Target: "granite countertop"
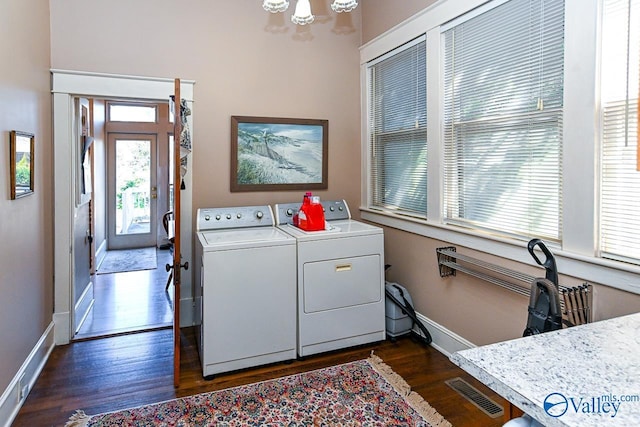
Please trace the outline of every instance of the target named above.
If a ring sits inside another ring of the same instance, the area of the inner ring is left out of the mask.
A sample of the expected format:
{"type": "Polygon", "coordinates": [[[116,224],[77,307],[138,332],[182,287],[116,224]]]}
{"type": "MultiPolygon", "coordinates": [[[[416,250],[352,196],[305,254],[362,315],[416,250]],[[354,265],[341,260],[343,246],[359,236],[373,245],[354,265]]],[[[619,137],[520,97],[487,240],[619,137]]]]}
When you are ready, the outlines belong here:
{"type": "Polygon", "coordinates": [[[450,360],[472,375],[513,404],[546,426],[599,426],[640,426],[640,313],[625,316],[560,330],[460,351],[451,355],[450,360]]]}

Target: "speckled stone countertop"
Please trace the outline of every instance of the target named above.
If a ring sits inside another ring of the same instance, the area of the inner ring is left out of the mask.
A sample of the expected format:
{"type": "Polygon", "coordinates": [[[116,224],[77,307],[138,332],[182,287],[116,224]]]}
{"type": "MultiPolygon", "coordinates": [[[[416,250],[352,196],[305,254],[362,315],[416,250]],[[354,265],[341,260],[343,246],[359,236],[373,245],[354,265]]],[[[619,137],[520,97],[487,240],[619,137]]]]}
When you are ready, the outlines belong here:
{"type": "Polygon", "coordinates": [[[510,402],[546,426],[595,426],[640,426],[640,313],[625,316],[560,330],[460,351],[451,355],[451,361],[469,373],[510,402]]]}

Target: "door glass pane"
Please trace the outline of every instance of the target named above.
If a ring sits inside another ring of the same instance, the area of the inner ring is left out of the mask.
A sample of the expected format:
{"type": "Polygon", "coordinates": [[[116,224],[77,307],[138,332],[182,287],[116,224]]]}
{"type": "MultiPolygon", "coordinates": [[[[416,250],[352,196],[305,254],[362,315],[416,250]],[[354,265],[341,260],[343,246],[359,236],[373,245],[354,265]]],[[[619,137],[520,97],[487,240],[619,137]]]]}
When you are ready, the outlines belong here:
{"type": "Polygon", "coordinates": [[[120,235],[150,233],[150,189],[151,140],[127,140],[121,139],[116,141],[116,234],[120,235]]]}
{"type": "Polygon", "coordinates": [[[130,122],[140,122],[155,123],[157,114],[156,113],[156,106],[123,105],[119,104],[109,104],[109,121],[130,122]]]}

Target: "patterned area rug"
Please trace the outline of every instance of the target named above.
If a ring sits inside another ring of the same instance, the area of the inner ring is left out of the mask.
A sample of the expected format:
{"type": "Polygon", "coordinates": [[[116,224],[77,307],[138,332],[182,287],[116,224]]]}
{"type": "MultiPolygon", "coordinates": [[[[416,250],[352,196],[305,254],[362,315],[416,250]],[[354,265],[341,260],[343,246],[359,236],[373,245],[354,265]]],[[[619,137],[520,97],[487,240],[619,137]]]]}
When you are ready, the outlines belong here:
{"type": "Polygon", "coordinates": [[[98,267],[97,274],[106,274],[118,272],[123,272],[154,269],[157,268],[156,251],[155,247],[143,248],[123,250],[113,250],[107,251],[105,257],[98,267]]]}
{"type": "Polygon", "coordinates": [[[284,426],[290,427],[311,426],[412,426],[452,427],[449,423],[415,392],[410,391],[408,384],[379,358],[373,354],[369,359],[253,384],[168,401],[116,412],[89,416],[77,410],[65,427],[132,426],[284,426]]]}

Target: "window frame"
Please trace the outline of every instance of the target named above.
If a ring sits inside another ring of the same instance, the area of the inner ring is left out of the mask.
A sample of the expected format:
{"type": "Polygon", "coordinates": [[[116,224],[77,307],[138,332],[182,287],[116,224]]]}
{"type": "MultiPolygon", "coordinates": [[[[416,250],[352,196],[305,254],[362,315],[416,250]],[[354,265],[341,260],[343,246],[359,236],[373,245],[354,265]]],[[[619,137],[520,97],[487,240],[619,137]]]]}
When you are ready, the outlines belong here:
{"type": "Polygon", "coordinates": [[[116,123],[138,123],[157,124],[159,121],[159,108],[157,103],[147,103],[124,101],[117,101],[109,100],[106,104],[106,110],[107,122],[116,123]],[[115,120],[111,118],[112,112],[112,107],[124,107],[137,108],[152,109],[154,114],[154,121],[120,120],[115,120]]]}
{"type": "MultiPolygon", "coordinates": [[[[368,162],[370,173],[368,181],[371,189],[370,205],[389,211],[400,212],[404,215],[414,216],[420,218],[426,218],[427,212],[427,203],[423,208],[423,212],[412,211],[405,206],[394,206],[388,203],[384,195],[379,194],[385,192],[386,187],[380,181],[384,180],[385,173],[373,173],[377,170],[384,169],[385,160],[393,160],[384,155],[382,159],[374,160],[378,156],[374,154],[382,154],[388,145],[391,151],[397,151],[396,146],[400,144],[412,143],[417,140],[421,142],[423,133],[425,138],[428,136],[427,127],[394,129],[389,131],[380,130],[381,126],[370,119],[377,115],[372,112],[378,107],[371,104],[375,98],[371,91],[375,86],[374,82],[377,65],[413,49],[419,49],[424,42],[426,46],[426,38],[422,35],[398,47],[383,56],[367,63],[366,71],[367,75],[367,93],[369,104],[367,111],[369,130],[369,140],[368,162]],[[374,129],[378,130],[377,134],[374,129]]],[[[427,186],[424,190],[428,197],[427,186]]],[[[425,91],[425,102],[428,100],[425,91]]],[[[424,111],[426,121],[426,107],[424,111]]],[[[411,112],[418,113],[419,110],[411,112]]],[[[427,65],[425,56],[425,66],[427,65]]],[[[426,142],[424,148],[426,149],[426,142]]]]}
{"type": "MultiPolygon", "coordinates": [[[[603,52],[602,61],[603,65],[602,76],[603,85],[600,101],[601,112],[600,116],[601,124],[600,156],[599,161],[600,169],[598,178],[600,185],[599,199],[601,202],[599,224],[600,230],[598,247],[601,257],[618,261],[636,263],[639,257],[637,249],[625,244],[624,239],[634,240],[638,233],[630,233],[618,224],[628,221],[637,226],[639,220],[628,213],[627,207],[636,210],[630,205],[636,200],[626,200],[630,188],[637,189],[640,169],[640,132],[638,132],[638,121],[640,114],[640,94],[634,86],[638,87],[636,43],[632,47],[628,43],[633,39],[637,44],[638,36],[637,23],[638,17],[632,13],[630,17],[624,10],[624,18],[628,18],[625,44],[621,44],[626,52],[623,56],[619,51],[611,55],[611,49],[603,52]],[[629,74],[626,79],[614,78],[607,74],[607,69],[613,65],[619,70],[621,66],[618,59],[625,59],[629,74]],[[621,189],[618,185],[611,191],[611,181],[634,181],[630,186],[621,189]],[[607,213],[612,211],[625,212],[623,216],[607,213]],[[618,132],[621,124],[625,130],[622,137],[618,132]],[[633,256],[627,256],[630,250],[635,250],[633,256]],[[624,141],[624,148],[618,145],[624,141]],[[636,158],[624,157],[631,155],[636,158]],[[615,97],[611,98],[613,92],[615,97]]],[[[623,0],[634,11],[638,10],[640,0],[623,0]]],[[[602,0],[603,19],[607,6],[608,0],[602,0]]],[[[607,30],[607,24],[605,20],[602,24],[603,32],[607,30]]]]}
{"type": "MultiPolygon", "coordinates": [[[[447,0],[436,3],[361,47],[361,107],[363,111],[361,129],[362,198],[361,217],[365,220],[459,246],[463,246],[529,265],[536,265],[526,250],[527,241],[445,224],[442,215],[443,192],[442,147],[442,112],[443,98],[441,46],[441,28],[468,12],[479,13],[508,0],[499,0],[488,3],[484,0],[447,0]],[[427,40],[427,76],[428,206],[427,220],[371,207],[370,167],[368,163],[369,117],[367,67],[368,62],[423,34],[427,40]]],[[[598,257],[598,170],[600,135],[598,88],[599,66],[599,40],[601,0],[565,0],[565,80],[564,94],[562,182],[563,190],[561,244],[548,244],[558,260],[559,273],[634,293],[640,294],[639,266],[598,257]]]]}
{"type": "Polygon", "coordinates": [[[445,92],[443,113],[444,185],[443,213],[446,223],[474,229],[484,229],[492,233],[519,238],[526,236],[542,238],[549,242],[561,240],[562,206],[562,90],[554,90],[563,77],[563,42],[564,34],[558,31],[565,10],[554,0],[551,13],[547,12],[549,0],[538,0],[546,4],[533,16],[538,5],[526,0],[511,4],[512,0],[489,3],[456,19],[441,27],[444,75],[442,84],[445,92]],[[481,34],[473,33],[480,27],[488,28],[488,21],[517,17],[532,19],[528,25],[508,25],[505,30],[481,34]],[[547,178],[539,180],[534,171],[542,164],[527,159],[533,154],[538,159],[551,154],[548,163],[558,166],[554,174],[546,173],[547,178]],[[543,215],[542,222],[520,221],[524,212],[533,213],[535,203],[543,204],[549,214],[543,215]],[[488,70],[494,78],[482,79],[468,71],[489,65],[500,72],[488,70]],[[510,191],[496,190],[520,188],[529,183],[534,198],[529,199],[510,191]],[[494,189],[478,193],[466,191],[467,184],[471,187],[484,183],[494,189]],[[494,161],[508,152],[514,162],[504,168],[494,161]],[[472,151],[488,156],[490,163],[475,163],[476,158],[465,153],[472,151]],[[482,62],[490,55],[498,56],[498,63],[482,62]],[[500,177],[495,177],[488,168],[499,168],[500,177]],[[476,34],[483,42],[480,46],[474,44],[478,41],[468,33],[476,34]],[[506,204],[495,204],[496,197],[502,197],[506,204]],[[542,73],[557,80],[541,80],[542,73]],[[514,38],[518,38],[518,50],[513,49],[514,38]],[[524,71],[521,66],[528,62],[530,68],[524,71]],[[556,197],[548,198],[551,190],[556,197]],[[542,40],[550,43],[542,46],[542,40]],[[533,41],[540,36],[540,42],[533,41]],[[537,109],[534,101],[537,96],[537,109]],[[501,50],[493,49],[499,45],[501,50]]]}

